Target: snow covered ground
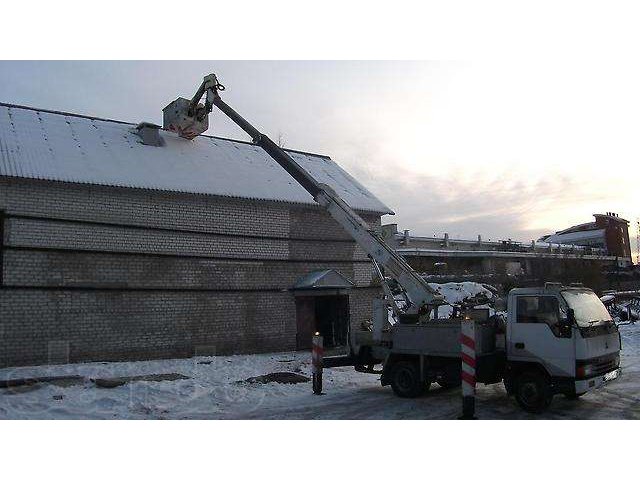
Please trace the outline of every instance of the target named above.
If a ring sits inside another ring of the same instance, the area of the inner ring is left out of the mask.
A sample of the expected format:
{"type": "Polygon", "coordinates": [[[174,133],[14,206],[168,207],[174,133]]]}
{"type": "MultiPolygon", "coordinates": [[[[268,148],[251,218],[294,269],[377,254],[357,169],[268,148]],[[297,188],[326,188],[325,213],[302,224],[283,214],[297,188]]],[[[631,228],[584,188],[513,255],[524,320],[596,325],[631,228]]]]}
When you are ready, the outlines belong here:
{"type": "MultiPolygon", "coordinates": [[[[288,384],[253,384],[242,382],[247,378],[274,372],[295,372],[310,375],[309,353],[289,353],[114,363],[96,363],[16,368],[0,370],[0,379],[68,375],[80,375],[87,379],[65,384],[40,383],[33,385],[0,389],[0,418],[5,419],[429,419],[455,419],[460,413],[460,390],[443,391],[436,385],[423,397],[416,399],[402,399],[395,396],[389,387],[381,387],[377,375],[358,373],[348,366],[324,371],[324,396],[312,395],[310,383],[288,384]],[[133,381],[115,388],[98,388],[89,378],[131,376],[178,373],[190,378],[176,381],[133,381]]],[[[481,419],[551,418],[569,419],[578,418],[640,419],[640,324],[620,326],[623,342],[622,362],[623,376],[615,382],[576,401],[569,401],[558,395],[547,413],[536,417],[521,411],[513,399],[506,396],[502,385],[478,386],[477,414],[481,419]]]]}
{"type": "MultiPolygon", "coordinates": [[[[351,366],[324,370],[324,395],[312,395],[310,383],[286,384],[245,382],[249,378],[277,372],[290,372],[310,377],[310,354],[306,352],[285,352],[272,354],[225,356],[134,362],[94,363],[0,369],[0,381],[24,378],[73,376],[77,378],[0,389],[0,419],[456,419],[461,411],[460,389],[442,390],[436,385],[423,397],[416,399],[402,399],[395,396],[389,387],[381,387],[378,375],[358,373],[351,366]],[[134,379],[114,388],[98,388],[91,378],[136,377],[161,374],[189,377],[162,381],[151,378],[134,379]]],[[[581,418],[640,419],[640,323],[620,325],[623,344],[621,363],[623,374],[620,379],[574,402],[557,395],[549,410],[541,416],[533,416],[522,411],[512,398],[507,397],[502,385],[478,386],[477,417],[487,419],[549,418],[581,418]]],[[[478,283],[433,284],[452,304],[478,295],[492,299],[493,293],[478,283]]]]}

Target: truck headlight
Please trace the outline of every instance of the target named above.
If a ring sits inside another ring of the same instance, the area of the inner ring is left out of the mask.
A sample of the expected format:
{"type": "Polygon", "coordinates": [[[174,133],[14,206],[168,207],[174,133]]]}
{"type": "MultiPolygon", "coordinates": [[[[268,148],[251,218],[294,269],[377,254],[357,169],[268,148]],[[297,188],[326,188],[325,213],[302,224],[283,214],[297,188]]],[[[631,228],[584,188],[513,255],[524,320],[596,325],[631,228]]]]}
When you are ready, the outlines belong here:
{"type": "Polygon", "coordinates": [[[588,360],[578,360],[576,363],[576,378],[584,379],[603,374],[616,369],[620,367],[620,354],[610,356],[605,359],[599,358],[588,360]]]}
{"type": "Polygon", "coordinates": [[[576,371],[576,377],[579,378],[585,378],[591,376],[593,372],[593,365],[589,364],[585,365],[581,365],[577,366],[576,371]]]}

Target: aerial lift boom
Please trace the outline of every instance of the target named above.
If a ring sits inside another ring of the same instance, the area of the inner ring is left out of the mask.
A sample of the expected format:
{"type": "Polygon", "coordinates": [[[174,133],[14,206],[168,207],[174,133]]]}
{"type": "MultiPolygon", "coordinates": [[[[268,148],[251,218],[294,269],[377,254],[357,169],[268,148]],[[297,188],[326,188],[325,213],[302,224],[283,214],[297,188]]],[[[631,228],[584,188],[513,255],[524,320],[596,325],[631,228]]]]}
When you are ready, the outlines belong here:
{"type": "Polygon", "coordinates": [[[317,203],[326,209],[333,219],[339,223],[373,261],[380,276],[388,303],[394,310],[397,317],[408,316],[414,320],[425,321],[430,318],[430,313],[440,305],[446,303],[441,295],[427,284],[400,255],[387,245],[378,233],[374,230],[327,185],[317,181],[286,152],[266,135],[260,132],[232,108],[222,100],[218,92],[224,89],[214,74],[207,75],[191,101],[179,97],[164,109],[164,118],[165,128],[178,132],[182,137],[191,139],[208,129],[207,117],[214,105],[251,137],[254,144],[261,147],[307,191],[311,194],[317,203]],[[381,272],[381,268],[405,290],[406,305],[401,311],[394,302],[390,288],[381,272]],[[204,106],[198,103],[204,94],[206,99],[204,106]]]}
{"type": "Polygon", "coordinates": [[[620,337],[616,326],[596,295],[589,289],[548,284],[542,287],[510,290],[506,315],[501,321],[488,319],[489,309],[465,312],[465,317],[473,322],[461,322],[462,316],[455,314],[450,319],[431,322],[430,318],[437,318],[437,307],[446,303],[441,295],[433,289],[348,205],[327,185],[317,181],[283,149],[255,128],[221,99],[218,92],[224,88],[213,74],[207,76],[191,101],[180,97],[164,108],[164,128],[177,132],[182,137],[191,139],[207,130],[209,114],[215,105],[243,130],[303,187],[346,231],[370,257],[381,280],[385,296],[374,301],[373,328],[354,333],[350,355],[331,357],[331,366],[351,365],[366,373],[381,373],[381,385],[390,385],[400,397],[414,397],[423,393],[433,381],[445,388],[456,387],[464,377],[487,384],[503,381],[507,392],[514,395],[524,410],[538,413],[548,406],[554,394],[559,393],[575,398],[619,376],[620,337]],[[471,358],[460,343],[462,326],[475,325],[478,315],[487,315],[477,332],[471,358]],[[530,306],[520,307],[534,303],[543,315],[558,318],[553,327],[545,321],[523,323],[519,318],[520,308],[528,313],[530,306]],[[401,308],[395,300],[387,276],[392,278],[404,289],[405,303],[401,308]],[[389,308],[393,309],[395,318],[401,321],[389,327],[389,308]],[[382,363],[382,370],[374,370],[373,365],[382,363]],[[198,103],[205,94],[205,105],[198,103]],[[473,361],[472,374],[470,364],[466,357],[473,361]]]}

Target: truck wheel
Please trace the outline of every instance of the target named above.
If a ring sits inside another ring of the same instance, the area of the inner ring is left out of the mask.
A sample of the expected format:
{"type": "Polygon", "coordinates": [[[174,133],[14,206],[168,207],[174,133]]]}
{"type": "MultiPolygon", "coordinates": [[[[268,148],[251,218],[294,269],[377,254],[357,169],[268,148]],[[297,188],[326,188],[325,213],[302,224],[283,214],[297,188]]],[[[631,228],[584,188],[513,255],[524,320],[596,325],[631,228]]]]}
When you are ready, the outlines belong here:
{"type": "Polygon", "coordinates": [[[395,394],[400,397],[407,398],[414,398],[420,396],[427,390],[428,386],[426,383],[421,380],[418,366],[415,363],[407,361],[403,361],[397,363],[393,368],[391,379],[391,386],[395,394]]]}
{"type": "Polygon", "coordinates": [[[506,391],[508,395],[513,395],[515,392],[515,384],[512,377],[510,376],[506,376],[503,380],[504,386],[506,391]]]}
{"type": "Polygon", "coordinates": [[[515,391],[516,400],[525,411],[532,413],[540,413],[546,409],[550,405],[552,398],[551,390],[547,378],[539,372],[531,371],[522,373],[516,380],[515,391]]]}

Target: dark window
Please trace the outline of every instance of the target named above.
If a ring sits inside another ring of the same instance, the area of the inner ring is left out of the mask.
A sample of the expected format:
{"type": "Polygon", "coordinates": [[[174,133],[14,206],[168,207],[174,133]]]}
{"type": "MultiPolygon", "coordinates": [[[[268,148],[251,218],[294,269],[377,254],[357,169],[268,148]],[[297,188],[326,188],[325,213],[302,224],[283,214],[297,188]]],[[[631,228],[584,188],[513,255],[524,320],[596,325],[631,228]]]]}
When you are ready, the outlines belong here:
{"type": "Polygon", "coordinates": [[[560,318],[559,305],[558,299],[553,296],[520,296],[517,300],[517,323],[545,323],[552,327],[556,326],[560,318]]]}

